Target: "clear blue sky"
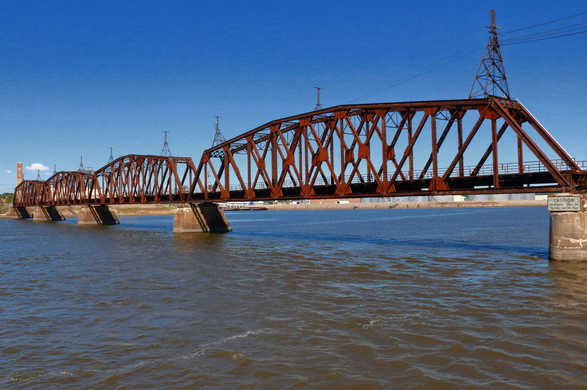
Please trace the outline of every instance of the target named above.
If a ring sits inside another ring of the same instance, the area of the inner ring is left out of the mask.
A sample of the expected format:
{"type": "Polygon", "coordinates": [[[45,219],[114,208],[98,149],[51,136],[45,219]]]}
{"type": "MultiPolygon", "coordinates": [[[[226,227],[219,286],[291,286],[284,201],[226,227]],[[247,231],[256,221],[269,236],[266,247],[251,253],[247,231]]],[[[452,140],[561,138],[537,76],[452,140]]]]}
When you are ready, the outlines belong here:
{"type": "MultiPolygon", "coordinates": [[[[212,141],[215,115],[222,115],[221,127],[228,138],[270,120],[311,110],[315,102],[314,85],[323,86],[322,102],[326,106],[344,103],[461,98],[466,98],[487,40],[489,8],[496,8],[498,25],[505,31],[585,11],[585,1],[508,1],[483,2],[445,1],[395,2],[391,1],[273,2],[252,2],[196,1],[3,2],[0,18],[0,124],[2,131],[0,155],[0,192],[13,190],[16,162],[39,163],[62,170],[77,169],[81,153],[86,164],[96,169],[106,162],[110,145],[117,155],[133,153],[160,153],[163,129],[169,130],[172,154],[191,156],[195,161],[212,141]],[[421,77],[410,79],[413,75],[432,70],[421,77]]],[[[576,159],[587,159],[587,33],[578,36],[503,47],[503,54],[513,96],[524,103],[576,159]]],[[[587,23],[587,14],[564,23],[587,23]]],[[[25,177],[34,178],[37,172],[25,171],[25,177]]]]}

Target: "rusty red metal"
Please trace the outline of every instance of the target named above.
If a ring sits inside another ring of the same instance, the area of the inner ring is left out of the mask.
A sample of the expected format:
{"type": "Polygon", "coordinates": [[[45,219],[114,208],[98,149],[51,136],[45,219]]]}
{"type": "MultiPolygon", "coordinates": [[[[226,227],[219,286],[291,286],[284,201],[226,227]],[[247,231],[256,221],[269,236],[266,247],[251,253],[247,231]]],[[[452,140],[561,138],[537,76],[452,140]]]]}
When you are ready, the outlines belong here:
{"type": "Polygon", "coordinates": [[[194,175],[195,169],[192,159],[187,157],[177,157],[142,155],[126,155],[111,162],[94,172],[71,171],[67,172],[58,172],[44,182],[40,181],[25,181],[15,189],[14,207],[24,207],[36,205],[121,204],[146,203],[163,203],[184,202],[188,201],[189,189],[195,179],[194,175]]]}
{"type": "Polygon", "coordinates": [[[109,204],[153,203],[184,202],[188,201],[188,190],[194,182],[195,178],[194,174],[195,168],[192,159],[188,157],[177,157],[142,155],[128,155],[117,159],[95,172],[96,182],[93,198],[100,203],[109,204]]]}
{"type": "Polygon", "coordinates": [[[20,184],[16,186],[13,201],[13,207],[20,207],[33,206],[35,205],[42,204],[42,198],[43,194],[44,182],[35,180],[23,180],[20,184]]]}
{"type": "Polygon", "coordinates": [[[95,172],[59,172],[46,181],[25,181],[16,187],[14,205],[20,207],[37,205],[112,204],[271,200],[346,197],[374,197],[457,194],[587,191],[586,172],[558,143],[542,125],[517,101],[494,97],[474,99],[343,105],[271,121],[204,151],[197,168],[189,157],[130,155],[118,158],[95,172]],[[519,160],[514,163],[504,163],[502,138],[509,132],[517,139],[517,147],[513,154],[519,160]],[[481,140],[490,144],[481,153],[470,149],[472,143],[481,140]],[[536,162],[524,162],[524,149],[536,162]],[[464,165],[466,151],[468,160],[476,161],[473,166],[464,165]],[[446,163],[448,168],[440,169],[440,163],[446,163]],[[420,160],[422,169],[415,171],[420,160]]]}
{"type": "Polygon", "coordinates": [[[347,197],[371,197],[458,194],[579,191],[583,189],[576,180],[580,167],[526,109],[517,101],[494,97],[476,99],[344,105],[272,121],[205,151],[196,172],[204,186],[195,183],[191,190],[191,199],[231,201],[347,197]],[[518,171],[501,171],[504,164],[500,158],[498,147],[503,136],[509,129],[518,139],[518,171]],[[472,170],[464,166],[464,155],[478,138],[491,140],[481,157],[472,152],[478,161],[472,170]],[[523,160],[523,147],[538,161],[532,172],[523,160]],[[439,169],[441,151],[448,162],[446,170],[439,169]],[[414,165],[426,155],[422,169],[416,173],[414,165]],[[537,140],[529,137],[526,123],[535,131],[537,140]],[[484,163],[492,155],[489,173],[484,163]],[[448,146],[449,134],[458,139],[448,146]],[[551,150],[541,150],[538,143],[547,145],[551,150]]]}

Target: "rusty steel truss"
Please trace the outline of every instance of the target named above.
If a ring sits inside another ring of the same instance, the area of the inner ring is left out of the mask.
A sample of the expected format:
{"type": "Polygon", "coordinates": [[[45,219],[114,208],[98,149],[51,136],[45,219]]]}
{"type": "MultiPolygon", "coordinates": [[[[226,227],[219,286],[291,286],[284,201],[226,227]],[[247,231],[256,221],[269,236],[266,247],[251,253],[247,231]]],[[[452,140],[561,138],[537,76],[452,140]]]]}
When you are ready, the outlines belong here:
{"type": "Polygon", "coordinates": [[[204,151],[197,168],[189,157],[131,155],[118,158],[95,172],[59,172],[46,181],[25,181],[16,187],[14,205],[20,207],[36,205],[116,204],[299,199],[350,197],[379,197],[458,194],[545,192],[583,192],[587,190],[587,173],[559,144],[522,104],[517,101],[495,97],[476,99],[342,105],[272,121],[204,151]],[[503,136],[509,134],[515,138],[517,163],[512,164],[500,160],[503,136]],[[482,152],[469,150],[473,142],[484,142],[482,152]],[[525,162],[525,154],[530,154],[534,163],[525,162]],[[475,164],[465,166],[465,156],[475,164]]]}
{"type": "Polygon", "coordinates": [[[116,159],[105,166],[94,172],[75,171],[67,172],[58,172],[45,181],[24,181],[15,188],[14,207],[24,207],[38,205],[54,205],[58,206],[92,204],[170,203],[188,201],[188,191],[194,180],[195,167],[191,158],[144,155],[128,155],[116,159]]]}

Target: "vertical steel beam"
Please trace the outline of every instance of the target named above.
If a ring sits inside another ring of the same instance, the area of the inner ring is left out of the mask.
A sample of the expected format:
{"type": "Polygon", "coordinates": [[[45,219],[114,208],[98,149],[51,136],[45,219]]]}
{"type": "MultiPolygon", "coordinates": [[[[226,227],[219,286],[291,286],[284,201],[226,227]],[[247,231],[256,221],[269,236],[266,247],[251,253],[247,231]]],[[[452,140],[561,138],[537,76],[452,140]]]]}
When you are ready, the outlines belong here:
{"type": "Polygon", "coordinates": [[[252,188],[251,187],[251,177],[252,173],[251,162],[251,154],[252,152],[251,147],[252,137],[250,137],[247,141],[247,186],[248,192],[249,190],[252,195],[254,193],[252,188]]]}
{"type": "Polygon", "coordinates": [[[436,111],[429,114],[431,119],[431,142],[432,152],[431,150],[432,155],[433,177],[438,177],[438,158],[437,151],[438,153],[437,145],[436,122],[436,111]]]}
{"type": "Polygon", "coordinates": [[[386,113],[384,112],[380,114],[381,122],[381,133],[382,155],[382,178],[384,181],[388,181],[388,151],[389,147],[387,144],[387,134],[386,127],[387,129],[386,120],[386,113]]]}
{"type": "Polygon", "coordinates": [[[523,175],[524,171],[523,150],[523,143],[522,139],[518,134],[517,139],[517,149],[518,155],[517,153],[518,161],[518,173],[523,175]]]}
{"type": "MultiPolygon", "coordinates": [[[[463,112],[460,112],[458,118],[457,117],[458,131],[458,150],[461,151],[463,147],[463,129],[462,124],[463,112]]],[[[462,153],[461,156],[459,160],[458,159],[459,169],[459,176],[462,177],[464,176],[464,163],[462,153]]]]}
{"type": "Polygon", "coordinates": [[[277,136],[275,127],[271,126],[270,144],[267,146],[271,148],[271,161],[272,167],[271,184],[274,190],[277,185],[278,180],[278,176],[277,171],[278,173],[277,163],[278,165],[277,156],[277,136]]]}
{"type": "Polygon", "coordinates": [[[496,119],[491,119],[492,135],[492,146],[493,168],[493,184],[494,188],[499,188],[499,178],[498,155],[498,140],[496,126],[496,119]]]}
{"type": "MultiPolygon", "coordinates": [[[[413,114],[407,111],[406,116],[407,114],[408,144],[412,144],[413,137],[412,128],[412,122],[413,114]]],[[[414,180],[414,164],[413,153],[409,153],[409,176],[410,180],[414,180]]]]}
{"type": "Polygon", "coordinates": [[[227,196],[230,191],[230,173],[229,175],[230,169],[230,164],[229,157],[227,151],[228,147],[227,145],[224,149],[224,156],[223,160],[224,170],[224,189],[227,194],[227,196]]]}
{"type": "Polygon", "coordinates": [[[329,161],[330,159],[330,164],[329,164],[332,168],[330,184],[333,185],[335,182],[335,175],[333,169],[334,171],[334,162],[335,158],[334,157],[334,128],[335,124],[334,126],[330,126],[328,127],[332,127],[330,131],[331,132],[330,139],[330,154],[329,161]]]}

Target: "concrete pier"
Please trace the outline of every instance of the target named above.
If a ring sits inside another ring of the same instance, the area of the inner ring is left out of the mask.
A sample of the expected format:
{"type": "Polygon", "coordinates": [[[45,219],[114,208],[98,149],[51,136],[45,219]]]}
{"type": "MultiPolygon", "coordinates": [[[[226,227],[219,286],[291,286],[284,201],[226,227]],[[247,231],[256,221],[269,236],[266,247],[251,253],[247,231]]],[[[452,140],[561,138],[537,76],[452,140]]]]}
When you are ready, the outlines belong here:
{"type": "Polygon", "coordinates": [[[25,207],[16,207],[18,208],[11,207],[8,211],[6,215],[7,217],[11,217],[15,219],[26,219],[31,218],[31,216],[28,211],[25,207]]]}
{"type": "Polygon", "coordinates": [[[30,214],[32,214],[33,221],[38,222],[48,222],[61,221],[65,219],[59,212],[55,206],[35,206],[31,208],[30,214]]]}
{"type": "Polygon", "coordinates": [[[196,232],[223,233],[230,232],[232,229],[223,212],[219,209],[217,204],[213,203],[200,203],[198,204],[190,204],[186,207],[182,207],[177,209],[174,216],[174,220],[173,233],[179,233],[196,232]]]}
{"type": "Polygon", "coordinates": [[[112,225],[119,224],[119,220],[117,215],[115,211],[111,209],[106,205],[91,205],[87,207],[81,207],[78,214],[78,225],[112,225]]]}
{"type": "Polygon", "coordinates": [[[550,245],[549,256],[551,260],[558,261],[567,261],[576,262],[587,261],[587,216],[585,204],[587,203],[587,197],[583,195],[569,194],[555,194],[548,197],[548,206],[550,213],[550,245]]]}

